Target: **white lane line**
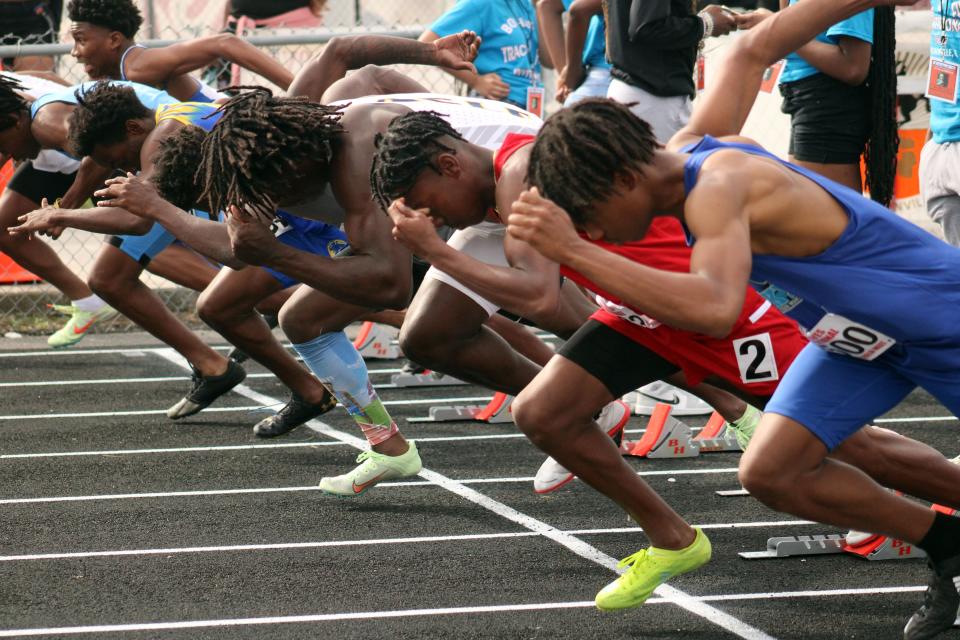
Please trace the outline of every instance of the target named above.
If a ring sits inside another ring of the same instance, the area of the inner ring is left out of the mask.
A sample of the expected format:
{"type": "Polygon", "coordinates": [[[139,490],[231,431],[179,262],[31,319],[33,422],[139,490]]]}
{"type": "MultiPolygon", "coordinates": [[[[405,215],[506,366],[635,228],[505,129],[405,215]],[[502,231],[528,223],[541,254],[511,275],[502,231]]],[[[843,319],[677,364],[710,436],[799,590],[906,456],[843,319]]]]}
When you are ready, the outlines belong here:
{"type": "MultiPolygon", "coordinates": [[[[112,417],[166,414],[166,409],[151,410],[91,412],[9,415],[0,415],[0,420],[19,420],[65,418],[112,417]]],[[[488,395],[477,397],[462,397],[407,400],[393,400],[383,401],[384,406],[411,406],[415,405],[487,403],[492,397],[488,395]]],[[[269,397],[271,404],[235,407],[211,407],[204,409],[203,413],[208,414],[220,412],[259,411],[267,410],[271,407],[280,407],[284,405],[285,401],[269,397]]],[[[241,385],[252,393],[257,393],[248,387],[241,385]]],[[[242,395],[247,395],[239,392],[239,386],[233,390],[242,395]]]]}
{"type": "Polygon", "coordinates": [[[906,418],[884,418],[876,419],[872,422],[881,423],[898,423],[921,422],[957,421],[958,417],[950,415],[952,416],[936,416],[928,417],[906,418]]]}
{"type": "MultiPolygon", "coordinates": [[[[0,505],[12,505],[113,500],[197,497],[213,496],[316,491],[320,489],[315,485],[286,487],[263,487],[240,489],[223,489],[165,492],[153,492],[118,494],[105,494],[4,499],[0,499],[0,505]]],[[[738,468],[729,468],[686,470],[657,470],[637,472],[641,476],[671,476],[690,475],[735,474],[738,468]]],[[[462,479],[451,481],[465,485],[512,483],[526,483],[534,481],[532,475],[531,476],[509,477],[462,479]]],[[[403,481],[378,483],[378,488],[432,486],[436,484],[428,479],[420,481],[403,481]]]]}
{"type": "MultiPolygon", "coordinates": [[[[593,601],[571,601],[565,602],[530,603],[478,606],[337,613],[186,621],[64,627],[35,628],[0,630],[0,637],[22,637],[52,635],[79,635],[86,634],[209,628],[341,621],[459,615],[575,609],[589,609],[595,606],[593,601]]],[[[801,591],[709,595],[689,598],[693,601],[708,607],[708,602],[736,602],[762,600],[812,598],[908,593],[924,591],[924,586],[896,586],[889,587],[840,589],[817,591],[801,591]]],[[[648,599],[644,606],[672,603],[670,599],[658,597],[648,599]]]]}
{"type": "MultiPolygon", "coordinates": [[[[527,529],[538,532],[579,555],[613,571],[617,571],[617,560],[573,536],[562,532],[550,525],[512,508],[434,471],[425,468],[420,471],[419,476],[494,513],[527,529]]],[[[773,640],[773,637],[727,613],[696,600],[684,592],[664,583],[653,592],[671,601],[678,606],[707,620],[746,640],[773,640]]],[[[367,441],[338,430],[318,420],[312,420],[307,424],[313,429],[333,439],[349,443],[361,450],[367,449],[367,441]]],[[[239,384],[235,391],[257,402],[268,404],[276,400],[239,384]]],[[[158,352],[158,355],[186,369],[190,365],[172,349],[158,352]]]]}
{"type": "MultiPolygon", "coordinates": [[[[393,538],[258,544],[116,550],[31,554],[0,556],[0,562],[36,561],[109,557],[165,555],[251,551],[291,550],[336,547],[434,543],[438,542],[495,540],[507,538],[538,537],[539,533],[532,531],[496,533],[393,538]]],[[[703,529],[722,529],[767,528],[806,526],[818,524],[807,520],[784,520],[777,521],[721,523],[695,525],[703,529]]],[[[641,528],[635,526],[614,528],[566,530],[569,535],[596,535],[626,533],[631,534],[643,533],[641,528]]]]}
{"type": "MultiPolygon", "coordinates": [[[[46,387],[51,386],[59,387],[77,385],[92,385],[133,384],[159,382],[181,382],[190,380],[190,376],[160,376],[156,377],[142,377],[124,378],[61,380],[43,381],[32,381],[0,382],[0,388],[46,387]]],[[[258,379],[275,378],[274,374],[269,372],[263,373],[251,373],[247,372],[247,379],[258,379]]],[[[389,369],[391,370],[370,371],[370,375],[396,372],[400,369],[389,369]]],[[[386,389],[399,388],[391,384],[375,385],[377,389],[388,388],[386,389]]]]}

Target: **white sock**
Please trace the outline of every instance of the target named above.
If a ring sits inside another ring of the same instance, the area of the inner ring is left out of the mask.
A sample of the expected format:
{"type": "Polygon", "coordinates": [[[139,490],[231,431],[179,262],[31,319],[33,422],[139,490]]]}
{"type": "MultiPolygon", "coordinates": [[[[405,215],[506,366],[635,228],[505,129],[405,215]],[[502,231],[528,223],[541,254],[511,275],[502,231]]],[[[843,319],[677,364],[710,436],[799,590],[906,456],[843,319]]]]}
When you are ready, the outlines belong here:
{"type": "Polygon", "coordinates": [[[89,312],[96,312],[106,304],[101,298],[94,294],[87,297],[77,300],[72,301],[73,306],[79,310],[89,312]]]}

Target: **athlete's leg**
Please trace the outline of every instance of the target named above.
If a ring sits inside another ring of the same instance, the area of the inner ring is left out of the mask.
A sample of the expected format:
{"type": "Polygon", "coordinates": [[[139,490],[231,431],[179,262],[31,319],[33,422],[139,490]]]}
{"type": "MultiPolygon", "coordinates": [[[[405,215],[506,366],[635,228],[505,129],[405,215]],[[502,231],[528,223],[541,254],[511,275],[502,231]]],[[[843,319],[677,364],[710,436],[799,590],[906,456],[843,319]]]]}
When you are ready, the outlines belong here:
{"type": "Polygon", "coordinates": [[[152,258],[146,266],[147,270],[174,283],[199,292],[207,288],[219,271],[213,264],[188,247],[178,244],[171,244],[152,258]]]}
{"type": "Polygon", "coordinates": [[[264,269],[251,266],[239,271],[224,267],[201,295],[197,303],[197,311],[202,320],[251,357],[266,367],[294,392],[309,403],[318,404],[325,400],[325,390],[316,378],[309,374],[273,336],[268,326],[254,308],[256,304],[281,290],[284,286],[264,269]]]}
{"type": "Polygon", "coordinates": [[[91,289],[134,322],[176,350],[196,368],[202,376],[219,376],[227,371],[228,359],[209,347],[177,319],[156,294],[138,279],[143,267],[129,255],[111,244],[105,242],[95,261],[89,281],[91,289]]]}

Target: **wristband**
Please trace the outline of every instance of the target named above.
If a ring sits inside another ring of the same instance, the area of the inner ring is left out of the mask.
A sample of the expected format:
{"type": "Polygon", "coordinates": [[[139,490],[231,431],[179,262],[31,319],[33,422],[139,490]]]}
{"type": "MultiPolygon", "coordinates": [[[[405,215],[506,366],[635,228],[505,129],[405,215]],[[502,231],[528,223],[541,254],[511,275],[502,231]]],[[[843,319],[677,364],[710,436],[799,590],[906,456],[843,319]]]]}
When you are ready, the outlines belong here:
{"type": "Polygon", "coordinates": [[[701,11],[698,15],[703,24],[703,34],[702,38],[704,40],[712,35],[714,26],[714,21],[711,15],[705,11],[701,11]]]}

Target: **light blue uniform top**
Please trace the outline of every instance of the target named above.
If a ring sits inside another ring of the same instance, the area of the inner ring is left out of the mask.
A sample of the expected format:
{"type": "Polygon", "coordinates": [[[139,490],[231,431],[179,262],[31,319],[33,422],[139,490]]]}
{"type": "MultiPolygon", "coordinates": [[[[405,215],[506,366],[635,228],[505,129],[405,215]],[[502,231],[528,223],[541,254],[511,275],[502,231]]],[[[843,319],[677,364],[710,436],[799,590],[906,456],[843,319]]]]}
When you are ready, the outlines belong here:
{"type": "MultiPolygon", "coordinates": [[[[960,66],[960,2],[952,0],[948,3],[935,1],[931,3],[934,18],[931,30],[931,58],[951,63],[960,66]],[[945,18],[945,30],[941,28],[941,18],[945,18]],[[940,42],[943,36],[947,37],[945,43],[940,42]]],[[[953,142],[960,140],[960,104],[955,104],[942,100],[930,98],[930,127],[933,139],[936,143],[953,142]]]]}
{"type": "MultiPolygon", "coordinates": [[[[586,37],[583,51],[582,62],[585,68],[610,68],[611,65],[606,61],[605,46],[605,26],[602,15],[596,15],[591,18],[586,37]]],[[[574,0],[563,0],[563,4],[566,10],[572,5],[574,0]]]]}
{"type": "MultiPolygon", "coordinates": [[[[818,35],[815,40],[835,45],[839,42],[839,36],[853,37],[873,44],[873,31],[874,9],[869,9],[834,25],[818,35]]],[[[813,75],[820,72],[794,52],[786,56],[786,64],[781,74],[779,81],[783,83],[796,81],[813,75]]],[[[796,4],[799,0],[790,0],[791,5],[796,4]]]]}
{"type": "Polygon", "coordinates": [[[535,10],[530,0],[459,0],[448,12],[440,17],[428,29],[442,37],[470,29],[482,37],[482,43],[474,63],[480,75],[496,72],[504,82],[510,86],[508,101],[525,108],[527,87],[540,84],[541,67],[538,55],[538,37],[535,10]]]}

